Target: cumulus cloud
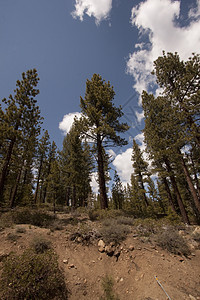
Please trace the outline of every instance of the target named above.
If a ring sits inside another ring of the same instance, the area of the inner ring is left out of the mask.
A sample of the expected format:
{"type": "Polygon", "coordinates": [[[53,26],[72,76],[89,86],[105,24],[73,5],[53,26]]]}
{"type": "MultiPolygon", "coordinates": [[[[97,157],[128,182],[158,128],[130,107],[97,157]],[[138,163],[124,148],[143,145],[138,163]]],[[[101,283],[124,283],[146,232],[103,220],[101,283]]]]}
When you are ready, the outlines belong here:
{"type": "Polygon", "coordinates": [[[97,182],[98,177],[98,173],[97,172],[93,172],[91,175],[91,184],[90,182],[92,189],[92,191],[97,194],[99,190],[99,186],[97,182]]]}
{"type": "Polygon", "coordinates": [[[197,0],[197,7],[195,8],[190,9],[189,14],[188,14],[190,18],[198,19],[200,16],[200,0],[197,0]]]}
{"type": "Polygon", "coordinates": [[[72,16],[75,18],[79,18],[82,22],[83,20],[84,14],[87,14],[90,18],[92,15],[95,19],[97,25],[98,24],[103,20],[107,19],[112,8],[112,0],[76,0],[75,6],[75,10],[72,12],[72,16]]]}
{"type": "Polygon", "coordinates": [[[75,113],[71,113],[64,115],[63,119],[59,124],[59,129],[66,135],[70,130],[74,121],[75,116],[79,119],[82,115],[82,114],[78,112],[73,112],[75,113]]]}
{"type": "MultiPolygon", "coordinates": [[[[127,72],[134,77],[135,82],[133,86],[141,96],[142,90],[152,91],[155,86],[155,78],[150,74],[153,69],[153,62],[158,56],[162,55],[162,51],[171,52],[178,52],[182,60],[183,59],[187,59],[194,52],[199,52],[200,46],[200,38],[199,34],[200,30],[200,20],[199,16],[200,12],[200,0],[197,1],[197,7],[188,11],[188,16],[191,18],[188,26],[182,27],[177,23],[180,17],[180,1],[164,0],[147,0],[142,2],[138,6],[133,7],[131,19],[132,24],[138,28],[140,37],[144,41],[134,47],[136,47],[135,53],[129,54],[129,58],[127,62],[127,72]]],[[[139,102],[141,105],[141,97],[139,102]]]]}
{"type": "Polygon", "coordinates": [[[132,148],[128,148],[125,152],[122,153],[117,155],[114,160],[113,163],[119,175],[121,180],[124,185],[130,182],[130,178],[131,174],[133,171],[131,159],[132,153],[132,148]]]}

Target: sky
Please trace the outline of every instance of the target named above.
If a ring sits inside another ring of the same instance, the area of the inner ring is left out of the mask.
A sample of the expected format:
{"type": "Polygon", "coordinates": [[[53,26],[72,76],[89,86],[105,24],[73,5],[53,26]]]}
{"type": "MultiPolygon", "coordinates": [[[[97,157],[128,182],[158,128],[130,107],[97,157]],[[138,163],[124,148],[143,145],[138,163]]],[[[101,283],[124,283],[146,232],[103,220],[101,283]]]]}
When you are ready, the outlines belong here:
{"type": "MultiPolygon", "coordinates": [[[[0,0],[0,99],[7,97],[14,92],[16,80],[21,79],[21,74],[29,69],[36,68],[40,78],[39,87],[40,93],[37,97],[38,102],[44,121],[43,127],[49,131],[51,139],[55,141],[59,149],[61,149],[64,136],[69,130],[75,114],[80,115],[80,96],[84,97],[86,80],[91,78],[94,73],[100,74],[105,81],[110,81],[116,94],[114,101],[115,106],[122,106],[124,114],[122,121],[126,121],[130,127],[129,131],[124,135],[128,142],[126,147],[109,149],[110,153],[113,157],[112,170],[116,169],[123,183],[129,182],[131,173],[133,172],[131,160],[132,146],[132,141],[134,137],[144,150],[143,135],[141,131],[144,126],[144,122],[140,95],[143,90],[159,92],[155,84],[155,79],[151,74],[154,59],[161,55],[163,50],[167,52],[178,52],[182,60],[187,60],[193,52],[200,53],[200,0],[78,0],[0,0]]],[[[98,185],[93,183],[94,188],[98,185]]]]}

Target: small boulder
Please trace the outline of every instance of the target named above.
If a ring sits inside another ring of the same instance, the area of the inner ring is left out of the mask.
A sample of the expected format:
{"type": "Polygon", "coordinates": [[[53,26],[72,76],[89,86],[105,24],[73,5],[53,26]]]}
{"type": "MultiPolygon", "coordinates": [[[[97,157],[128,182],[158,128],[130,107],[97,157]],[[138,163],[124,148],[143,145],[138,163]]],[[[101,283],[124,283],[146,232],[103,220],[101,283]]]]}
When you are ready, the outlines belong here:
{"type": "Polygon", "coordinates": [[[105,247],[105,251],[108,256],[113,256],[114,254],[115,248],[109,245],[105,247]]]}
{"type": "Polygon", "coordinates": [[[99,247],[105,248],[105,244],[103,240],[99,240],[98,244],[98,248],[99,247]]]}

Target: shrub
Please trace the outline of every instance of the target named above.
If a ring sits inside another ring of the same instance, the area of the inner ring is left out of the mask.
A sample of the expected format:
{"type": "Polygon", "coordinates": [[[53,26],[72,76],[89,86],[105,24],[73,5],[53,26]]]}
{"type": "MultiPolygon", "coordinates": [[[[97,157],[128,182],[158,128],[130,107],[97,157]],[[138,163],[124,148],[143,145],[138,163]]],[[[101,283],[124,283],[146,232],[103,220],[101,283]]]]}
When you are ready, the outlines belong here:
{"type": "Polygon", "coordinates": [[[170,229],[169,227],[169,230],[167,230],[158,234],[155,236],[155,240],[158,246],[169,251],[170,252],[175,254],[188,256],[190,253],[190,251],[188,246],[183,237],[178,234],[174,229],[170,229]]]}
{"type": "Polygon", "coordinates": [[[39,236],[34,238],[31,244],[31,246],[37,254],[39,253],[43,253],[48,250],[51,249],[51,242],[47,240],[42,237],[39,236]]]}
{"type": "Polygon", "coordinates": [[[119,243],[125,239],[127,235],[130,231],[128,227],[129,226],[118,224],[116,220],[112,219],[108,219],[103,222],[103,225],[100,231],[101,237],[102,235],[103,240],[108,243],[110,242],[119,243]]]}
{"type": "Polygon", "coordinates": [[[89,218],[91,221],[95,221],[98,220],[99,216],[99,213],[95,210],[89,210],[88,214],[89,218]]]}
{"type": "Polygon", "coordinates": [[[12,212],[12,216],[14,223],[19,224],[29,224],[40,227],[47,227],[54,221],[55,217],[50,215],[45,212],[38,210],[32,210],[28,208],[19,208],[21,209],[17,209],[12,212]]]}
{"type": "Polygon", "coordinates": [[[26,229],[22,227],[18,227],[17,229],[16,227],[16,233],[26,233],[26,229]]]}
{"type": "Polygon", "coordinates": [[[118,296],[115,295],[113,291],[113,287],[114,283],[112,277],[111,277],[107,275],[107,276],[104,277],[102,281],[102,286],[104,291],[104,295],[99,299],[101,300],[119,300],[118,296]]]}
{"type": "Polygon", "coordinates": [[[117,223],[120,224],[129,225],[133,225],[133,218],[124,216],[121,216],[117,218],[117,223]]]}
{"type": "Polygon", "coordinates": [[[67,299],[67,291],[62,273],[61,272],[58,267],[57,257],[55,255],[52,251],[47,251],[41,254],[37,254],[33,251],[29,249],[25,251],[22,255],[18,256],[11,254],[8,258],[4,260],[3,265],[3,269],[0,281],[0,291],[1,299],[13,300],[16,299],[27,299],[31,300],[40,299],[40,300],[47,299],[67,299]]]}
{"type": "Polygon", "coordinates": [[[19,236],[15,234],[11,233],[9,233],[6,238],[6,239],[10,241],[15,242],[18,240],[19,236]]]}

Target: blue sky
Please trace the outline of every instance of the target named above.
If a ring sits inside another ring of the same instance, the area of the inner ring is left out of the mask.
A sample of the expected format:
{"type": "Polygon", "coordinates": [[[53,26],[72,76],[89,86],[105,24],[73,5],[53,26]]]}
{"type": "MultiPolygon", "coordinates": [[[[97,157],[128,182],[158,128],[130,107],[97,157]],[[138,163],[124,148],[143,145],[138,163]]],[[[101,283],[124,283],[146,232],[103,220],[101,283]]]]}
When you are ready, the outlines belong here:
{"type": "Polygon", "coordinates": [[[94,73],[100,74],[106,81],[110,81],[116,93],[115,102],[116,106],[122,105],[124,109],[125,119],[131,127],[126,136],[130,142],[125,149],[115,149],[113,167],[117,169],[123,182],[128,182],[132,166],[130,160],[133,136],[137,136],[137,140],[142,143],[142,136],[139,130],[143,128],[142,110],[139,106],[142,89],[150,90],[155,87],[155,82],[150,73],[152,69],[152,62],[164,51],[178,51],[182,59],[186,59],[194,52],[199,52],[200,46],[200,0],[183,0],[179,1],[165,0],[60,0],[0,0],[0,98],[8,97],[15,87],[16,80],[21,78],[21,73],[31,68],[37,68],[40,79],[39,88],[41,93],[37,98],[44,121],[44,128],[48,130],[52,140],[61,148],[64,135],[69,129],[73,114],[80,111],[79,105],[80,96],[84,96],[86,78],[90,79],[94,73]]]}

